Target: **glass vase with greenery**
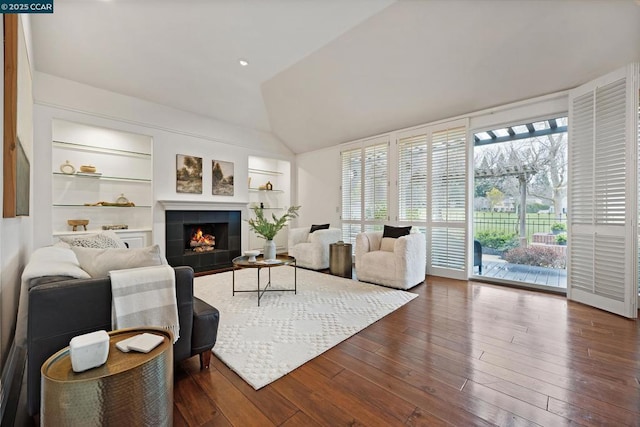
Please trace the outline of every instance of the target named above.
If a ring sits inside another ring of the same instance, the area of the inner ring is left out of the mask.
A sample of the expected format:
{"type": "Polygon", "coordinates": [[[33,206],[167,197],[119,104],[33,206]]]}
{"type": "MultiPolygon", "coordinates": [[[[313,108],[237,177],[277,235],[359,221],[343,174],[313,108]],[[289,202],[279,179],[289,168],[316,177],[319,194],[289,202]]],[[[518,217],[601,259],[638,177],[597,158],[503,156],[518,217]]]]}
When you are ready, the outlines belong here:
{"type": "Polygon", "coordinates": [[[291,219],[298,217],[298,212],[300,206],[290,206],[283,215],[279,219],[273,212],[270,219],[265,215],[264,208],[257,206],[251,207],[256,217],[252,218],[247,221],[250,229],[260,237],[268,241],[274,239],[277,234],[287,223],[291,219]]]}

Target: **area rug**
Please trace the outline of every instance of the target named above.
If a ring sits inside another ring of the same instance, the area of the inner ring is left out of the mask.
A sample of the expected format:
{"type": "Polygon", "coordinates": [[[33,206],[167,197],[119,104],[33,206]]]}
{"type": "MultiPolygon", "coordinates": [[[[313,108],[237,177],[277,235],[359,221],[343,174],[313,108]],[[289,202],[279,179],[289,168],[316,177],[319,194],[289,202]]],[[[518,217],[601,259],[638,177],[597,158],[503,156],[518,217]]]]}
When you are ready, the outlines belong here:
{"type": "MultiPolygon", "coordinates": [[[[355,281],[299,268],[297,272],[297,294],[290,292],[268,292],[262,298],[258,308],[256,292],[232,294],[232,272],[197,277],[194,282],[194,295],[220,310],[220,322],[214,354],[256,390],[272,382],[317,356],[417,297],[416,294],[355,281]]],[[[283,266],[271,269],[272,288],[293,288],[293,267],[283,266]]],[[[236,289],[256,290],[257,272],[254,268],[235,271],[236,289]]],[[[265,283],[269,272],[264,268],[260,274],[265,283]]]]}

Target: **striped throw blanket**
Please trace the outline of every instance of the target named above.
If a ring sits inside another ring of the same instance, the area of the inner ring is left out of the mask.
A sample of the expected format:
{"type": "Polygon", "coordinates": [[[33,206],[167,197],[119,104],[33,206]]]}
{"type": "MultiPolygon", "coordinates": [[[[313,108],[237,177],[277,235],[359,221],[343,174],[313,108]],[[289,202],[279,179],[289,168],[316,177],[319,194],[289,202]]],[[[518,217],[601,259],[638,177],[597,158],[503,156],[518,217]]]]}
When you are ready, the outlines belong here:
{"type": "Polygon", "coordinates": [[[118,329],[131,327],[154,326],[169,330],[173,333],[174,343],[179,339],[179,325],[175,285],[175,274],[173,268],[167,265],[156,266],[110,271],[113,300],[113,312],[112,321],[114,329],[118,329]]]}

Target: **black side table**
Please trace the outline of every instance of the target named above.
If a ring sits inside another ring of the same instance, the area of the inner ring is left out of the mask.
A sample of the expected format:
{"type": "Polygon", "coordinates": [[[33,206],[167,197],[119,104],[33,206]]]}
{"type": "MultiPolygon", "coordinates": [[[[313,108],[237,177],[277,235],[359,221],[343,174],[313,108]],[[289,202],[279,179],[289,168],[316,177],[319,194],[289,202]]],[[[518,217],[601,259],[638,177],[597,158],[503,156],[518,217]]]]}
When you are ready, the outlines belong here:
{"type": "Polygon", "coordinates": [[[348,278],[352,278],[352,244],[340,241],[336,243],[330,244],[330,274],[348,278]]]}

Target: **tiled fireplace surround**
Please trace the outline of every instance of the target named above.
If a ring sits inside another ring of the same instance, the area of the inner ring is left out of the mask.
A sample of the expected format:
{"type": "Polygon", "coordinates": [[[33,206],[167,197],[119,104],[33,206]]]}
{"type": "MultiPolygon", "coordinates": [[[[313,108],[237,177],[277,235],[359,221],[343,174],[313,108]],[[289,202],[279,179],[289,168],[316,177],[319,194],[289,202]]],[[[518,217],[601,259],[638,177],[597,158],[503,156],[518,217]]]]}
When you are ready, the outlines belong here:
{"type": "Polygon", "coordinates": [[[231,266],[233,258],[241,255],[241,221],[242,215],[240,210],[166,210],[165,214],[166,234],[166,258],[171,266],[187,265],[192,267],[195,272],[201,272],[214,270],[231,266]],[[207,231],[214,233],[216,240],[215,250],[208,252],[197,253],[186,249],[192,234],[199,225],[207,227],[207,231]]]}

